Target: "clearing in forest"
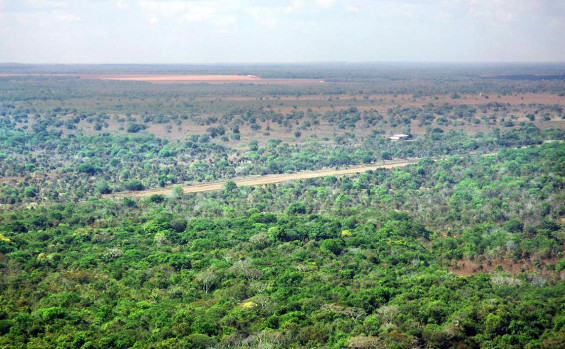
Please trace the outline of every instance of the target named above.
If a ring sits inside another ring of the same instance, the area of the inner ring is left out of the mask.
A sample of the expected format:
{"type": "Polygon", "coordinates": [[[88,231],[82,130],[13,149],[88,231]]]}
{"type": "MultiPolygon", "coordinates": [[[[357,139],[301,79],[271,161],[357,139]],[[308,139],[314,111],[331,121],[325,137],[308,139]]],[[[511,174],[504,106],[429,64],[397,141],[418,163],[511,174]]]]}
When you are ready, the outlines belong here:
{"type": "MultiPolygon", "coordinates": [[[[419,159],[409,160],[396,161],[387,163],[362,166],[343,169],[326,169],[314,171],[309,171],[287,174],[276,174],[260,176],[237,178],[231,179],[239,186],[252,186],[279,183],[288,181],[321,177],[332,176],[336,176],[359,173],[380,168],[391,168],[400,167],[416,163],[419,159]]],[[[143,197],[147,197],[155,194],[166,195],[170,194],[177,185],[161,188],[151,188],[141,191],[127,191],[104,195],[103,198],[143,197]]],[[[212,191],[221,189],[228,180],[210,182],[186,186],[182,186],[184,193],[191,193],[212,191]]]]}

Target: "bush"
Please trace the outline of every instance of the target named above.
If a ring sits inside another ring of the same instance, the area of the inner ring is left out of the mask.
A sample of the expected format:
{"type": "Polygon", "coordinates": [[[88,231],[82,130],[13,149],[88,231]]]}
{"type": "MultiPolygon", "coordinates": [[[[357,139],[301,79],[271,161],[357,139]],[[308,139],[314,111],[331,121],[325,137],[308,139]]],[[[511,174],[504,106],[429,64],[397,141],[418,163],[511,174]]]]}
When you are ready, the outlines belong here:
{"type": "Polygon", "coordinates": [[[341,254],[345,247],[345,243],[343,240],[339,239],[327,239],[322,242],[320,246],[321,250],[327,251],[333,253],[334,255],[338,255],[341,254]]]}
{"type": "Polygon", "coordinates": [[[208,348],[214,345],[215,341],[208,336],[203,334],[192,334],[187,337],[187,341],[190,345],[186,347],[188,347],[196,349],[203,349],[208,348]]]}
{"type": "Polygon", "coordinates": [[[107,182],[100,182],[96,187],[97,191],[101,194],[108,194],[112,192],[112,189],[107,182]]]}
{"type": "Polygon", "coordinates": [[[522,232],[524,228],[524,226],[522,222],[518,219],[514,218],[506,222],[505,227],[509,232],[514,233],[522,232]]]}
{"type": "Polygon", "coordinates": [[[272,213],[256,213],[250,216],[250,220],[256,223],[265,223],[263,224],[273,223],[277,222],[277,215],[272,213]]]}
{"type": "Polygon", "coordinates": [[[100,167],[89,163],[84,163],[80,165],[79,164],[78,170],[79,172],[84,173],[91,175],[92,175],[100,171],[100,167]]]}
{"type": "Polygon", "coordinates": [[[300,214],[305,214],[307,211],[305,204],[302,202],[292,202],[287,208],[287,214],[291,215],[300,214]]]}
{"type": "Polygon", "coordinates": [[[179,233],[184,231],[186,229],[187,223],[184,219],[180,218],[178,218],[171,220],[170,223],[169,222],[170,228],[179,233]]]}
{"type": "Polygon", "coordinates": [[[253,140],[249,142],[249,150],[252,151],[257,151],[258,149],[258,141],[254,140],[253,140]]]}
{"type": "Polygon", "coordinates": [[[147,128],[147,126],[146,125],[142,125],[134,123],[131,123],[127,128],[127,132],[130,133],[136,133],[143,130],[147,128]]]}
{"type": "Polygon", "coordinates": [[[166,198],[162,195],[158,194],[154,194],[149,197],[149,201],[153,203],[160,203],[164,201],[165,199],[166,198]]]}
{"type": "Polygon", "coordinates": [[[124,183],[124,187],[128,190],[133,191],[140,191],[144,189],[144,187],[141,181],[134,179],[124,183]]]}
{"type": "Polygon", "coordinates": [[[37,190],[35,186],[29,185],[31,186],[27,186],[24,190],[24,195],[27,197],[31,198],[36,196],[37,194],[37,190]]]}
{"type": "Polygon", "coordinates": [[[0,320],[0,335],[2,335],[2,336],[8,333],[13,324],[14,323],[10,320],[0,320]]]}

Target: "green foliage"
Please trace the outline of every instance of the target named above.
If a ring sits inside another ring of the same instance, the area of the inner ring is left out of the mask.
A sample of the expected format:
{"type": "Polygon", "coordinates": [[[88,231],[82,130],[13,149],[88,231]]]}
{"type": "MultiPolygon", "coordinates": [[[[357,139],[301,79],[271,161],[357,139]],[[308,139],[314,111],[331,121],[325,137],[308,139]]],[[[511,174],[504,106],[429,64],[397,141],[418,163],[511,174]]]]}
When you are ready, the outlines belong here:
{"type": "Polygon", "coordinates": [[[290,204],[289,204],[287,208],[287,213],[290,215],[303,214],[307,213],[307,209],[304,203],[302,202],[294,202],[290,204]]]}
{"type": "Polygon", "coordinates": [[[517,233],[522,232],[524,228],[524,224],[518,219],[514,218],[510,220],[505,224],[505,227],[509,232],[513,233],[517,233]]]}
{"type": "Polygon", "coordinates": [[[0,348],[207,348],[211,347],[352,348],[561,348],[565,342],[565,290],[560,273],[565,269],[564,198],[565,158],[564,133],[541,124],[562,115],[562,106],[499,103],[493,98],[467,105],[471,93],[563,91],[559,81],[497,82],[448,69],[433,78],[420,71],[383,81],[383,72],[328,69],[315,73],[286,67],[267,74],[315,77],[331,74],[332,83],[309,87],[258,85],[162,85],[88,81],[84,79],[33,77],[4,78],[0,87],[0,205],[0,348]],[[238,188],[233,178],[359,165],[406,158],[421,158],[416,165],[393,169],[377,169],[357,175],[316,178],[273,185],[238,188]],[[101,194],[158,187],[176,186],[173,195],[154,194],[145,199],[100,199],[101,194]],[[227,182],[220,191],[184,194],[181,185],[213,181],[227,182]],[[424,129],[408,142],[389,143],[384,135],[424,129]],[[282,139],[252,139],[261,129],[282,139]],[[462,129],[491,129],[488,133],[464,133],[462,129]],[[400,94],[375,100],[375,93],[400,94]],[[167,139],[148,134],[162,132],[173,135],[167,139]],[[444,103],[444,96],[456,98],[458,103],[444,103]]]}
{"type": "MultiPolygon", "coordinates": [[[[165,197],[163,195],[159,194],[154,194],[149,197],[149,201],[153,203],[160,203],[164,201],[165,199],[165,197]]],[[[134,189],[129,189],[132,190],[136,190],[134,189]]],[[[141,190],[143,189],[138,189],[141,190]]]]}
{"type": "MultiPolygon", "coordinates": [[[[541,283],[530,275],[507,277],[483,275],[461,277],[447,271],[440,261],[455,250],[473,249],[477,256],[494,247],[507,245],[502,234],[531,234],[526,231],[505,232],[507,223],[479,225],[466,228],[465,239],[453,238],[444,244],[442,237],[426,229],[406,211],[360,212],[347,217],[267,212],[240,209],[229,218],[186,218],[177,216],[178,198],[164,198],[159,206],[143,200],[128,208],[111,201],[91,201],[1,214],[3,243],[13,244],[4,253],[3,265],[11,263],[3,281],[10,293],[3,293],[0,326],[3,347],[34,340],[59,346],[116,347],[142,346],[147,347],[207,347],[227,342],[242,344],[247,336],[265,336],[265,341],[275,340],[270,333],[277,330],[279,343],[290,345],[339,347],[346,344],[375,343],[379,346],[412,347],[417,341],[433,347],[449,347],[456,343],[509,343],[520,346],[533,343],[543,336],[545,343],[558,343],[563,321],[556,314],[561,314],[565,293],[562,283],[541,283]],[[30,296],[38,306],[30,313],[20,310],[15,303],[30,296]],[[83,222],[94,222],[102,210],[107,213],[104,227],[100,222],[85,227],[83,222]],[[27,272],[37,270],[32,279],[27,272]],[[58,253],[49,249],[56,244],[58,253]]],[[[561,226],[545,219],[535,231],[559,234],[561,226]]],[[[241,205],[244,196],[225,197],[218,192],[218,199],[241,205]]],[[[322,182],[312,184],[316,189],[322,182]]],[[[191,197],[183,195],[182,202],[191,197]]]]}
{"type": "Polygon", "coordinates": [[[345,245],[344,241],[340,239],[326,239],[321,243],[320,248],[325,251],[331,252],[335,255],[337,255],[341,254],[344,249],[345,245]]]}
{"type": "Polygon", "coordinates": [[[147,128],[147,126],[145,125],[134,123],[128,125],[127,130],[128,133],[136,133],[143,130],[147,128]]]}
{"type": "Polygon", "coordinates": [[[131,191],[140,191],[144,189],[144,187],[141,181],[134,179],[133,179],[124,183],[124,188],[131,191]]]}
{"type": "Polygon", "coordinates": [[[258,142],[256,140],[252,140],[249,144],[249,150],[252,151],[258,151],[259,147],[258,149],[258,142]]]}
{"type": "Polygon", "coordinates": [[[110,186],[107,182],[102,182],[97,184],[96,188],[99,194],[108,194],[112,192],[112,188],[110,186]]]}
{"type": "Polygon", "coordinates": [[[100,171],[102,169],[98,166],[90,163],[84,163],[78,166],[78,172],[85,173],[91,175],[93,175],[100,171]]]}
{"type": "Polygon", "coordinates": [[[32,198],[36,196],[38,191],[36,187],[31,185],[30,186],[26,186],[24,189],[24,195],[27,197],[32,198]]]}
{"type": "Polygon", "coordinates": [[[267,224],[272,223],[276,223],[278,218],[276,214],[267,212],[262,212],[260,213],[256,213],[251,215],[249,218],[252,222],[267,224]]]}
{"type": "Polygon", "coordinates": [[[172,219],[169,223],[170,228],[177,232],[178,233],[182,232],[186,229],[187,225],[187,221],[181,218],[174,218],[176,219],[172,219]]]}

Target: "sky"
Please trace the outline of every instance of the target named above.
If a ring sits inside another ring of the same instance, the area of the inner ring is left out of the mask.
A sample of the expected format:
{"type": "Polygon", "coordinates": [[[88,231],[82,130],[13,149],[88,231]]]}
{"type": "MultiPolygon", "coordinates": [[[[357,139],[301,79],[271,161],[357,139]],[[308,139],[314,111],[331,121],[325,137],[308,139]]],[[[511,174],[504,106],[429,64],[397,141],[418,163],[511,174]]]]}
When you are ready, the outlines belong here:
{"type": "Polygon", "coordinates": [[[313,62],[565,62],[565,1],[557,0],[199,0],[0,0],[0,62],[33,63],[287,63],[313,62]]]}

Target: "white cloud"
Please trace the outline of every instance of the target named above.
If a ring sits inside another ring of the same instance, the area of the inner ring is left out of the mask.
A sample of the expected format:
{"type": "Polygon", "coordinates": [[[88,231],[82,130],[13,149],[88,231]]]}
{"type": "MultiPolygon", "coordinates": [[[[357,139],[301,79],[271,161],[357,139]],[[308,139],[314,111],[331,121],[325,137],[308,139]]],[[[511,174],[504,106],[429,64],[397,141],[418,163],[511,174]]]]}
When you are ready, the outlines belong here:
{"type": "Polygon", "coordinates": [[[271,28],[277,27],[282,21],[291,19],[293,14],[302,14],[315,15],[320,7],[327,8],[333,5],[337,0],[294,0],[283,3],[266,3],[256,0],[241,1],[229,0],[196,0],[192,1],[172,0],[140,0],[139,5],[148,16],[151,23],[168,22],[177,23],[182,22],[193,23],[200,22],[223,26],[236,23],[238,20],[243,21],[248,17],[252,18],[253,22],[261,26],[271,28]]]}
{"type": "Polygon", "coordinates": [[[4,25],[8,25],[16,26],[21,25],[27,27],[31,27],[37,25],[55,25],[60,22],[82,22],[82,18],[79,16],[68,10],[66,4],[60,1],[50,1],[26,0],[26,4],[31,4],[38,7],[28,7],[21,11],[8,11],[0,14],[0,18],[4,25]]]}
{"type": "Polygon", "coordinates": [[[173,1],[140,1],[140,5],[150,16],[150,23],[156,23],[161,21],[184,22],[208,22],[217,25],[226,25],[236,22],[236,17],[228,11],[230,9],[225,7],[226,3],[221,1],[181,1],[175,0],[173,1]]]}
{"type": "Polygon", "coordinates": [[[336,0],[315,0],[317,4],[323,7],[330,7],[336,3],[336,0]]]}
{"type": "Polygon", "coordinates": [[[65,22],[81,22],[82,20],[80,17],[68,12],[61,10],[56,10],[52,12],[52,14],[58,21],[65,22]]]}
{"type": "Polygon", "coordinates": [[[355,15],[359,13],[359,8],[354,6],[347,6],[346,9],[347,12],[351,14],[355,15]]]}
{"type": "MultiPolygon", "coordinates": [[[[251,7],[247,9],[247,13],[252,17],[255,22],[263,26],[271,28],[278,26],[279,22],[278,16],[278,11],[272,8],[266,7],[262,7],[256,6],[258,7],[251,7]]],[[[282,10],[285,13],[290,13],[286,8],[282,10]]]]}
{"type": "MultiPolygon", "coordinates": [[[[68,1],[56,0],[24,0],[20,2],[21,7],[17,7],[14,10],[6,12],[3,17],[6,21],[11,20],[20,23],[26,23],[27,25],[38,24],[53,22],[79,22],[83,19],[70,11],[70,7],[68,1]]],[[[8,1],[0,0],[0,9],[9,2],[8,1]]]]}
{"type": "Polygon", "coordinates": [[[32,8],[54,8],[52,7],[59,8],[65,7],[68,5],[67,1],[57,0],[26,0],[24,1],[26,5],[32,8]]]}
{"type": "Polygon", "coordinates": [[[127,2],[123,0],[117,0],[116,2],[116,6],[121,10],[126,9],[129,7],[127,2]]]}
{"type": "Polygon", "coordinates": [[[0,0],[0,61],[61,61],[102,62],[147,60],[157,62],[181,61],[196,62],[229,60],[234,61],[365,60],[509,60],[564,60],[565,1],[553,0],[247,0],[0,0]],[[150,27],[149,22],[159,24],[150,27]],[[112,34],[117,40],[109,40],[112,34]]]}
{"type": "Polygon", "coordinates": [[[537,1],[531,0],[491,0],[487,1],[477,0],[457,0],[456,3],[465,5],[470,15],[487,21],[490,25],[499,26],[507,24],[517,19],[520,15],[530,13],[536,10],[537,1]]]}
{"type": "Polygon", "coordinates": [[[305,4],[304,5],[304,0],[294,0],[289,4],[291,5],[286,6],[283,11],[286,14],[294,12],[298,10],[302,10],[304,8],[305,4]]]}
{"type": "Polygon", "coordinates": [[[286,6],[271,5],[251,6],[242,5],[240,9],[243,12],[251,16],[257,24],[271,28],[277,27],[283,21],[293,21],[293,15],[305,15],[315,17],[319,15],[320,11],[320,7],[327,8],[333,5],[337,1],[333,0],[293,0],[286,6]]]}

